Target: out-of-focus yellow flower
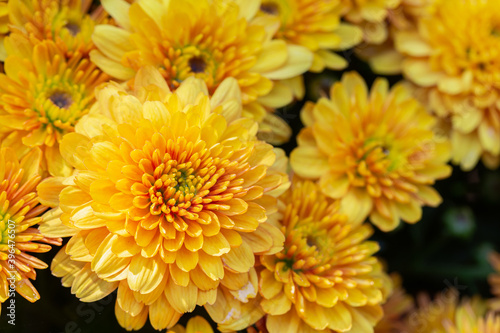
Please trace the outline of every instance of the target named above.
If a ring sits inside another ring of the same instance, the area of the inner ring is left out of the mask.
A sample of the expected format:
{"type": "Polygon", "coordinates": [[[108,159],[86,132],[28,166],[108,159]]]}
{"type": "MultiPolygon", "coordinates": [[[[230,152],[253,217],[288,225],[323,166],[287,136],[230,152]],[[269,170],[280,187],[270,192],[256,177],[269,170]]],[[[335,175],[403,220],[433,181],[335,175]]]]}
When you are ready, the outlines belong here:
{"type": "Polygon", "coordinates": [[[109,77],[98,70],[94,64],[77,52],[74,56],[66,60],[64,53],[58,49],[53,41],[47,40],[34,45],[26,38],[18,34],[13,34],[6,39],[6,46],[10,54],[5,62],[5,74],[0,74],[0,136],[1,146],[11,146],[19,157],[35,147],[41,147],[43,154],[43,168],[48,170],[52,175],[68,176],[71,172],[71,168],[62,158],[59,151],[59,142],[64,134],[73,131],[76,124],[83,115],[87,113],[94,100],[94,88],[101,83],[106,81],[109,77]]]}
{"type": "Polygon", "coordinates": [[[293,188],[281,196],[278,214],[271,215],[272,223],[280,225],[285,237],[284,250],[274,255],[264,255],[259,257],[263,267],[260,272],[259,289],[262,310],[267,314],[266,321],[267,330],[271,333],[280,332],[343,332],[351,330],[355,332],[370,332],[383,315],[381,304],[384,300],[385,281],[389,279],[387,275],[381,271],[381,265],[373,255],[379,248],[377,242],[365,241],[374,232],[369,224],[357,225],[350,223],[345,216],[338,213],[338,205],[332,200],[323,195],[317,185],[311,182],[299,182],[293,184],[293,188]]]}
{"type": "Polygon", "coordinates": [[[323,193],[332,198],[340,200],[341,212],[348,215],[353,223],[361,223],[369,214],[371,222],[384,231],[390,231],[397,227],[401,219],[409,223],[420,221],[423,204],[435,206],[441,202],[441,197],[431,186],[436,180],[450,175],[451,169],[446,163],[449,157],[449,142],[438,142],[432,131],[435,121],[417,101],[411,97],[411,92],[405,85],[399,85],[390,90],[386,79],[378,79],[369,94],[365,82],[357,73],[349,73],[342,76],[342,81],[334,84],[330,91],[330,99],[322,98],[316,104],[308,103],[303,110],[301,116],[306,128],[302,130],[298,137],[298,146],[291,154],[291,166],[298,176],[319,181],[319,185],[323,193]]]}
{"type": "Polygon", "coordinates": [[[4,46],[4,40],[5,36],[9,33],[8,23],[9,25],[9,12],[8,7],[7,0],[0,0],[0,60],[3,61],[6,57],[6,52],[4,46]]]}
{"type": "Polygon", "coordinates": [[[38,41],[41,41],[46,39],[54,41],[59,49],[70,58],[77,53],[86,57],[94,45],[91,38],[95,25],[105,21],[107,14],[100,7],[90,14],[87,13],[92,2],[91,0],[8,0],[8,7],[11,30],[15,33],[20,33],[28,35],[38,41]]]}
{"type": "Polygon", "coordinates": [[[72,287],[72,292],[84,301],[93,301],[101,298],[118,288],[115,312],[120,325],[129,330],[142,328],[148,316],[155,329],[171,328],[183,313],[192,312],[196,305],[215,304],[220,285],[239,296],[250,282],[256,254],[274,253],[281,250],[284,238],[280,230],[266,222],[267,215],[276,210],[276,198],[270,194],[277,195],[287,189],[287,175],[271,168],[276,159],[273,147],[256,139],[257,125],[252,119],[241,118],[240,93],[235,79],[230,78],[221,83],[210,100],[206,86],[201,79],[187,78],[172,94],[160,73],[151,66],[140,69],[135,79],[134,94],[127,93],[123,87],[111,83],[96,90],[97,101],[91,112],[78,123],[74,133],[65,135],[61,144],[61,154],[75,169],[74,176],[67,178],[48,178],[38,187],[42,200],[55,207],[46,217],[46,234],[73,235],[64,250],[60,251],[52,263],[53,274],[63,278],[63,284],[72,287]]]}
{"type": "MultiPolygon", "coordinates": [[[[260,6],[260,14],[269,15],[278,17],[280,21],[280,26],[274,37],[295,45],[302,45],[314,53],[314,60],[310,69],[308,69],[314,72],[320,72],[327,68],[338,70],[347,67],[347,60],[331,51],[340,51],[350,48],[362,41],[362,33],[360,29],[352,25],[340,22],[341,6],[340,1],[336,0],[323,1],[313,0],[262,0],[260,6]]],[[[244,0],[239,0],[240,3],[248,2],[244,0]]]]}
{"type": "Polygon", "coordinates": [[[167,333],[213,333],[213,330],[210,325],[203,317],[199,316],[195,316],[189,320],[185,328],[180,325],[175,325],[172,329],[167,331],[167,333]]]}
{"type": "Polygon", "coordinates": [[[46,263],[28,253],[42,253],[47,252],[51,249],[51,245],[61,245],[62,240],[58,238],[48,238],[43,235],[34,226],[42,221],[39,215],[49,208],[39,204],[39,199],[35,189],[42,177],[39,171],[43,153],[36,147],[19,161],[11,148],[0,148],[0,154],[0,297],[0,303],[6,302],[11,295],[11,285],[15,287],[15,291],[31,302],[37,301],[41,297],[30,280],[36,280],[36,269],[44,269],[48,267],[46,263]]]}
{"type": "Polygon", "coordinates": [[[471,300],[464,300],[460,302],[458,299],[458,291],[452,289],[440,294],[432,303],[427,295],[419,295],[418,302],[419,308],[409,315],[408,320],[408,325],[405,332],[412,333],[428,332],[437,333],[493,333],[500,332],[500,315],[491,312],[486,314],[486,306],[485,302],[476,297],[471,300]]]}
{"type": "Polygon", "coordinates": [[[498,104],[500,72],[500,36],[498,24],[500,17],[500,2],[493,0],[476,1],[472,0],[436,0],[429,9],[428,14],[420,17],[414,30],[398,32],[395,37],[396,49],[404,55],[403,73],[409,80],[422,89],[420,94],[430,110],[442,120],[441,128],[450,136],[452,144],[452,161],[465,170],[471,170],[481,157],[486,166],[492,168],[497,167],[500,161],[500,108],[498,104]]]}
{"type": "Polygon", "coordinates": [[[492,252],[489,256],[489,261],[492,267],[495,269],[496,273],[491,274],[488,278],[488,281],[491,287],[491,291],[494,296],[489,302],[490,307],[496,311],[500,310],[500,254],[496,252],[492,252]]]}
{"type": "MultiPolygon", "coordinates": [[[[226,0],[140,1],[131,5],[123,0],[105,0],[103,5],[120,27],[105,25],[97,26],[93,38],[99,50],[91,52],[91,59],[104,71],[117,79],[130,80],[138,69],[146,65],[152,65],[159,69],[171,89],[175,89],[187,78],[193,76],[204,80],[211,95],[225,78],[231,77],[236,79],[242,92],[242,101],[244,105],[243,115],[264,122],[268,112],[266,108],[273,109],[290,103],[293,99],[292,92],[280,86],[276,86],[273,82],[294,77],[307,71],[311,65],[313,58],[308,49],[297,45],[288,45],[284,40],[271,40],[279,26],[278,19],[254,20],[258,6],[253,11],[245,6],[240,9],[236,2],[226,0]]],[[[286,141],[291,133],[285,122],[276,123],[276,138],[270,137],[271,141],[286,141]]],[[[267,127],[273,129],[273,123],[267,122],[267,127]]]]}
{"type": "Polygon", "coordinates": [[[386,302],[382,306],[384,314],[383,319],[374,327],[374,333],[398,333],[405,332],[407,316],[414,308],[414,301],[412,297],[406,293],[401,284],[401,277],[396,274],[391,274],[391,278],[393,283],[393,290],[386,302]]]}
{"type": "Polygon", "coordinates": [[[367,62],[375,73],[385,75],[392,75],[401,74],[402,68],[403,57],[396,49],[394,43],[394,35],[399,32],[415,28],[418,19],[426,14],[428,7],[434,0],[402,0],[399,6],[388,10],[388,14],[386,20],[383,24],[387,25],[389,36],[383,43],[371,43],[367,40],[356,48],[356,55],[367,62]]]}
{"type": "Polygon", "coordinates": [[[343,8],[343,18],[347,21],[356,24],[363,32],[363,37],[366,42],[372,44],[380,44],[387,40],[389,33],[386,20],[389,16],[391,11],[397,8],[400,4],[402,0],[341,0],[343,8]]]}

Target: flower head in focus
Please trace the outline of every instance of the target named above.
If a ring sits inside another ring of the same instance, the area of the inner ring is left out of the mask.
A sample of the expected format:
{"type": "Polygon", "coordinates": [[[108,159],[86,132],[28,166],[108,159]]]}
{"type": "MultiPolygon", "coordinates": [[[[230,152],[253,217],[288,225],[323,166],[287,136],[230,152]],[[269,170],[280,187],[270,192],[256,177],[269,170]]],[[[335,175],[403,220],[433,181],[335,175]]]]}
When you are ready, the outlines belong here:
{"type": "Polygon", "coordinates": [[[142,328],[148,316],[155,329],[171,328],[183,313],[194,311],[195,305],[215,304],[220,286],[234,292],[248,285],[256,254],[273,253],[281,250],[284,238],[279,229],[266,222],[268,214],[276,210],[276,197],[288,186],[287,175],[273,169],[276,156],[272,146],[256,139],[257,125],[253,120],[242,118],[238,85],[234,79],[224,81],[209,99],[206,83],[196,78],[186,79],[173,94],[159,71],[151,66],[138,70],[133,93],[129,93],[121,86],[110,84],[97,89],[97,101],[91,112],[78,123],[74,133],[66,134],[61,144],[61,154],[75,169],[75,175],[68,178],[49,178],[39,185],[40,196],[54,207],[47,218],[48,232],[73,234],[65,249],[59,252],[52,264],[53,273],[63,278],[63,284],[72,287],[72,292],[84,301],[95,301],[118,289],[115,312],[120,325],[129,330],[142,328]]]}
{"type": "Polygon", "coordinates": [[[285,237],[284,249],[274,255],[264,255],[259,257],[263,267],[260,271],[259,292],[262,299],[260,304],[266,315],[266,326],[269,333],[282,332],[320,332],[371,331],[383,315],[381,304],[385,299],[384,295],[388,277],[381,269],[381,265],[373,255],[379,248],[377,243],[365,240],[374,232],[369,224],[353,225],[345,216],[338,213],[338,204],[322,194],[317,184],[308,181],[294,183],[292,188],[280,197],[279,213],[271,216],[274,223],[280,225],[285,237]]]}
{"type": "Polygon", "coordinates": [[[70,59],[77,52],[86,57],[91,50],[95,48],[91,38],[95,25],[100,23],[104,23],[107,15],[100,6],[90,14],[88,14],[92,1],[88,0],[8,0],[8,6],[10,26],[13,33],[20,33],[33,38],[38,41],[47,40],[52,40],[63,53],[70,59]]]}
{"type": "Polygon", "coordinates": [[[5,62],[5,74],[0,74],[0,79],[3,83],[0,87],[0,139],[2,146],[11,146],[19,157],[35,147],[41,147],[43,154],[43,168],[53,175],[68,175],[72,172],[70,166],[62,160],[59,150],[59,143],[65,133],[72,132],[79,119],[88,112],[90,107],[94,100],[94,88],[108,79],[107,75],[99,71],[94,64],[77,52],[70,58],[66,60],[64,53],[57,47],[53,41],[46,40],[34,45],[26,38],[17,34],[12,34],[5,40],[9,55],[5,62]]]}
{"type": "Polygon", "coordinates": [[[36,301],[41,297],[30,280],[36,280],[36,269],[46,269],[48,265],[29,253],[41,253],[48,252],[52,245],[60,246],[62,241],[60,238],[50,238],[43,236],[35,226],[41,222],[39,215],[49,208],[40,204],[36,188],[42,178],[39,170],[42,157],[41,151],[35,148],[20,160],[16,158],[15,152],[9,148],[0,148],[0,155],[0,297],[0,303],[5,302],[9,297],[11,285],[15,285],[16,292],[32,303],[36,301]]]}
{"type": "MultiPolygon", "coordinates": [[[[120,80],[128,80],[133,78],[138,69],[147,65],[152,65],[158,69],[172,90],[177,89],[181,83],[189,77],[199,78],[204,81],[211,95],[226,78],[235,78],[242,93],[243,115],[264,123],[269,110],[289,104],[293,99],[291,92],[278,86],[273,82],[294,77],[308,71],[313,59],[309,51],[303,47],[272,39],[274,34],[280,23],[275,19],[260,21],[253,20],[256,13],[239,7],[236,2],[227,0],[144,1],[140,1],[130,5],[124,0],[103,0],[103,5],[120,27],[108,25],[97,26],[92,39],[99,49],[91,52],[91,58],[103,71],[120,80]]],[[[283,132],[278,141],[286,141],[292,133],[285,122],[274,119],[276,130],[283,132]]]]}
{"type": "Polygon", "coordinates": [[[301,115],[306,127],[298,136],[298,146],[291,154],[291,167],[301,177],[318,181],[323,194],[340,201],[341,212],[347,214],[354,223],[361,223],[368,215],[372,223],[384,231],[390,231],[397,227],[401,219],[409,223],[416,223],[421,219],[422,205],[437,206],[441,201],[441,197],[431,186],[436,180],[449,176],[452,168],[446,164],[449,157],[449,142],[439,141],[433,130],[435,120],[411,95],[411,91],[405,86],[400,84],[390,90],[386,79],[377,79],[369,94],[365,82],[357,73],[348,73],[330,88],[330,99],[322,98],[315,104],[307,103],[301,115]]]}
{"type": "Polygon", "coordinates": [[[463,170],[471,170],[481,157],[486,166],[493,168],[500,164],[500,108],[497,101],[500,91],[499,79],[500,75],[500,25],[500,2],[493,0],[478,1],[470,0],[437,0],[428,10],[428,14],[420,17],[414,29],[395,34],[396,49],[404,56],[403,69],[404,75],[421,90],[418,94],[428,107],[440,120],[440,128],[450,137],[452,145],[452,161],[460,165],[463,170]]]}

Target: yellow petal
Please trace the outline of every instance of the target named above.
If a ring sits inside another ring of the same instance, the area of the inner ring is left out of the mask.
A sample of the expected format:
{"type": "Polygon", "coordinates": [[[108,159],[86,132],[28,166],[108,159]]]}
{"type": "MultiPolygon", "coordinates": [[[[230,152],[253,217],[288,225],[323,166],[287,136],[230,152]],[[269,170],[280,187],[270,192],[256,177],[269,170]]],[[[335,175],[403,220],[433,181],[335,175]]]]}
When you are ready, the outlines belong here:
{"type": "Polygon", "coordinates": [[[197,297],[198,289],[193,283],[189,283],[187,287],[183,287],[178,285],[171,279],[169,279],[165,291],[165,295],[168,301],[174,309],[176,311],[180,313],[184,313],[193,311],[196,306],[197,302],[197,297]]]}
{"type": "Polygon", "coordinates": [[[255,258],[252,250],[249,245],[244,242],[237,248],[232,248],[230,252],[222,256],[222,260],[226,268],[233,272],[249,272],[250,268],[254,266],[255,262],[255,258]]]}
{"type": "Polygon", "coordinates": [[[166,328],[170,328],[175,325],[180,318],[182,314],[174,310],[174,309],[169,303],[164,295],[161,295],[154,303],[149,306],[149,316],[151,324],[156,330],[161,330],[166,328]]]}
{"type": "Polygon", "coordinates": [[[290,156],[290,162],[293,170],[300,176],[309,179],[315,179],[319,178],[329,170],[329,165],[327,157],[320,152],[318,148],[309,146],[310,147],[300,147],[300,146],[293,150],[290,156]]]}
{"type": "Polygon", "coordinates": [[[288,79],[304,73],[311,67],[313,59],[313,55],[311,51],[304,47],[296,45],[287,45],[288,53],[288,57],[286,63],[278,69],[268,72],[263,73],[264,76],[272,80],[277,80],[288,79]]]}

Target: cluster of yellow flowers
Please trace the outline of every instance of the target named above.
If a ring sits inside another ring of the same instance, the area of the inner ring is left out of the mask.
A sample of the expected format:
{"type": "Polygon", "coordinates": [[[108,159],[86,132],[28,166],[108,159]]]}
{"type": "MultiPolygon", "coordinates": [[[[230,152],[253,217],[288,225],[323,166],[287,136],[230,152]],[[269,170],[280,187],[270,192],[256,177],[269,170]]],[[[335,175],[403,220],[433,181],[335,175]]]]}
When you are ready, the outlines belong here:
{"type": "Polygon", "coordinates": [[[171,332],[213,332],[211,324],[201,317],[192,317],[185,328],[177,324],[181,316],[202,305],[220,331],[277,332],[470,332],[487,333],[500,332],[500,317],[487,313],[486,302],[441,296],[442,313],[429,313],[430,301],[422,301],[416,310],[412,298],[401,291],[399,277],[391,279],[376,256],[380,244],[368,239],[377,228],[384,232],[393,231],[402,222],[415,223],[422,219],[422,206],[438,206],[442,199],[432,185],[451,174],[450,159],[468,171],[481,159],[491,168],[500,163],[500,61],[500,4],[495,0],[137,0],[102,0],[98,5],[89,0],[10,0],[0,3],[0,59],[3,63],[0,88],[0,303],[9,299],[12,276],[17,292],[32,302],[41,298],[30,280],[48,265],[28,252],[46,252],[68,239],[50,264],[51,272],[83,302],[97,301],[116,291],[115,319],[127,330],[140,330],[148,320],[155,329],[171,332]],[[346,69],[349,61],[338,52],[355,48],[378,72],[402,73],[407,80],[392,87],[381,77],[369,88],[359,73],[347,72],[316,102],[306,102],[300,114],[303,126],[289,160],[283,150],[272,147],[289,141],[293,130],[274,110],[305,98],[304,73],[346,69]]]}

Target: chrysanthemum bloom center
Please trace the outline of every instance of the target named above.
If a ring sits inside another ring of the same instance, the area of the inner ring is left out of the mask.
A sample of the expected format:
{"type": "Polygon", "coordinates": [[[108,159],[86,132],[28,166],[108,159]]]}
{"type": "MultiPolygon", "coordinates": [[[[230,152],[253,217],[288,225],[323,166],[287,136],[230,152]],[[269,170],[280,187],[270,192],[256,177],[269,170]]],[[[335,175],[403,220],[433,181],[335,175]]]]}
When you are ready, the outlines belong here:
{"type": "Polygon", "coordinates": [[[388,186],[390,182],[389,180],[382,180],[398,167],[397,158],[392,157],[388,145],[376,139],[367,139],[364,143],[354,142],[351,148],[351,155],[348,156],[346,161],[349,168],[348,175],[352,182],[353,186],[358,186],[363,187],[369,184],[373,185],[380,182],[388,186]]]}
{"type": "Polygon", "coordinates": [[[200,73],[204,72],[207,66],[207,65],[202,57],[192,57],[189,61],[189,65],[191,69],[191,72],[196,73],[200,73]]]}
{"type": "Polygon", "coordinates": [[[190,167],[191,162],[179,164],[176,160],[168,160],[168,162],[160,164],[155,170],[156,181],[149,191],[151,203],[150,210],[151,214],[159,216],[162,212],[167,215],[167,219],[172,223],[173,219],[169,214],[174,213],[188,213],[185,209],[190,208],[196,210],[196,202],[201,200],[192,201],[202,186],[204,182],[203,178],[194,174],[194,169],[190,167]]]}
{"type": "Polygon", "coordinates": [[[330,213],[335,210],[334,205],[328,206],[325,201],[316,203],[308,202],[303,205],[310,205],[310,216],[306,216],[294,204],[289,204],[285,211],[283,224],[287,226],[282,230],[287,237],[285,244],[285,248],[283,252],[276,254],[277,258],[284,263],[284,268],[291,269],[295,271],[307,271],[312,269],[319,272],[331,267],[328,264],[334,253],[334,245],[328,235],[331,228],[345,220],[344,216],[332,214],[330,213]],[[328,266],[321,268],[325,264],[328,266]]]}
{"type": "Polygon", "coordinates": [[[280,7],[276,2],[272,1],[264,1],[261,5],[260,9],[264,12],[273,15],[279,15],[280,13],[280,7]]]}
{"type": "Polygon", "coordinates": [[[72,36],[74,36],[78,35],[79,32],[80,34],[81,29],[79,24],[78,23],[70,22],[63,26],[70,32],[72,36]]]}
{"type": "Polygon", "coordinates": [[[53,103],[56,106],[60,108],[67,109],[71,106],[72,102],[72,100],[71,95],[65,92],[61,91],[55,91],[49,98],[53,103]]]}

